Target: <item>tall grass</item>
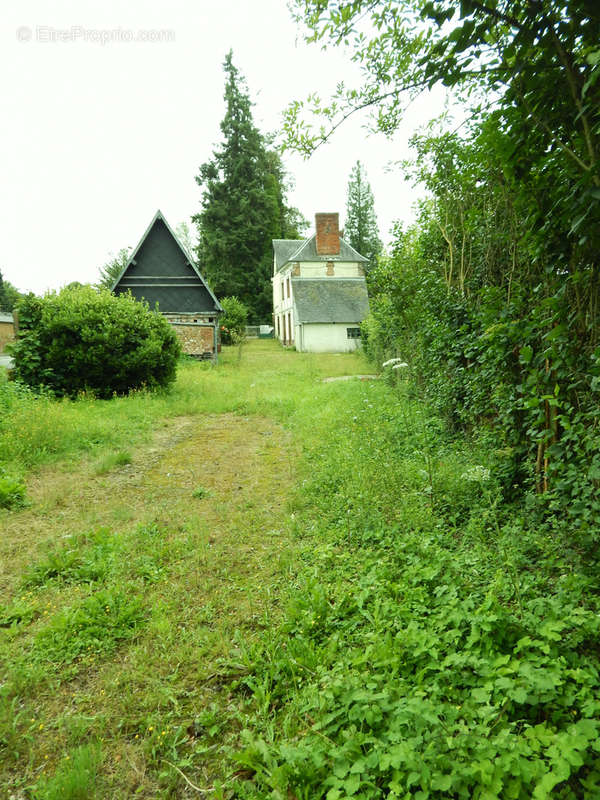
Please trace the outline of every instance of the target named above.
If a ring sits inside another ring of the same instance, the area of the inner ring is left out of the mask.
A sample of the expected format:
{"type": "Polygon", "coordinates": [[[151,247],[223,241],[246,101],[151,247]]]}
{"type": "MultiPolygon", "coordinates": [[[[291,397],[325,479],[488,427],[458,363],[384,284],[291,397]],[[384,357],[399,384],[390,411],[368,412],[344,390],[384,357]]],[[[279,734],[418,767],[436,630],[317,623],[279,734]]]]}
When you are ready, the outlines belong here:
{"type": "Polygon", "coordinates": [[[170,392],[133,392],[129,396],[103,400],[84,395],[76,400],[56,400],[48,395],[34,393],[26,388],[6,381],[0,382],[0,463],[28,470],[45,463],[108,449],[125,451],[130,444],[144,440],[160,420],[186,415],[230,412],[266,414],[285,421],[293,412],[300,398],[307,396],[307,386],[325,376],[360,372],[366,365],[355,355],[325,356],[318,359],[283,350],[275,343],[259,341],[245,347],[239,364],[236,348],[225,348],[218,365],[182,361],[179,366],[177,382],[170,392]]]}

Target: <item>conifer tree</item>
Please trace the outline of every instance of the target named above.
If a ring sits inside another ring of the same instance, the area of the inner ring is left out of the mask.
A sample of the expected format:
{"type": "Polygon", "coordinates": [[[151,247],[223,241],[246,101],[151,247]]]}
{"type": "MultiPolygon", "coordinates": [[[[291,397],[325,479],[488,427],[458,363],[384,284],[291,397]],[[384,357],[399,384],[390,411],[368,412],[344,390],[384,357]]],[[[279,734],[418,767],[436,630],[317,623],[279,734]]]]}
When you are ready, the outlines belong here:
{"type": "Polygon", "coordinates": [[[369,259],[367,270],[375,266],[382,248],[374,208],[374,200],[371,188],[363,165],[358,160],[353,168],[349,179],[347,191],[346,220],[344,230],[344,239],[362,255],[369,259]]]}
{"type": "Polygon", "coordinates": [[[197,224],[199,245],[197,251],[202,271],[217,297],[236,296],[249,308],[250,323],[266,322],[272,314],[271,300],[272,238],[294,238],[294,209],[287,209],[285,195],[285,174],[279,155],[268,148],[268,144],[255,125],[252,116],[252,106],[244,78],[234,65],[231,50],[225,58],[224,67],[226,78],[225,94],[226,112],[220,125],[224,142],[214,151],[212,159],[201,166],[196,181],[203,188],[202,209],[192,220],[197,224]]]}

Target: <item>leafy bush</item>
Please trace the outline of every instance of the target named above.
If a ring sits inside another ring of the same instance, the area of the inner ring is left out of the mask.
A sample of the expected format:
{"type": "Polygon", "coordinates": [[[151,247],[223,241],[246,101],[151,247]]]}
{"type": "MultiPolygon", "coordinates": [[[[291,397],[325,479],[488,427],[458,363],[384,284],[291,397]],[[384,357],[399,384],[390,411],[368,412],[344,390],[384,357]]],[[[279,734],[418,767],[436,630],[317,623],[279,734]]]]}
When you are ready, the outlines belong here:
{"type": "Polygon", "coordinates": [[[221,319],[221,336],[223,344],[237,344],[244,339],[248,315],[248,308],[235,296],[223,298],[220,302],[225,312],[221,319]]]}
{"type": "Polygon", "coordinates": [[[180,348],[175,332],[163,317],[129,295],[114,296],[106,290],[97,291],[91,287],[68,287],[57,293],[50,293],[41,299],[29,294],[19,305],[19,338],[12,348],[15,378],[34,388],[46,387],[56,395],[73,397],[82,392],[91,392],[103,399],[142,388],[155,389],[168,386],[175,380],[177,360],[180,354],[180,348]]]}

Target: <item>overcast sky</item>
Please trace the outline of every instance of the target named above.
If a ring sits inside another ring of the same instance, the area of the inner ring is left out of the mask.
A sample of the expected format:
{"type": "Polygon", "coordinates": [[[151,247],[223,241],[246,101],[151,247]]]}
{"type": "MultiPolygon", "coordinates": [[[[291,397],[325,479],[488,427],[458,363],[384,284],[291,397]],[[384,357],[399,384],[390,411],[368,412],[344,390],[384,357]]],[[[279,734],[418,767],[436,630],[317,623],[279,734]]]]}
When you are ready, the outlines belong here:
{"type": "MultiPolygon", "coordinates": [[[[3,107],[1,156],[0,267],[4,277],[21,290],[39,293],[73,281],[96,282],[101,266],[122,247],[134,247],[159,207],[174,228],[199,210],[202,191],[193,180],[201,163],[209,159],[220,138],[219,125],[224,113],[222,64],[227,50],[233,49],[235,63],[247,80],[254,106],[254,120],[263,133],[279,129],[282,111],[291,99],[301,99],[315,89],[325,94],[341,79],[352,79],[353,68],[344,52],[322,52],[317,46],[305,44],[283,0],[79,0],[24,0],[3,5],[0,40],[0,67],[3,107]],[[134,41],[155,37],[164,41],[134,41]]],[[[389,171],[388,164],[408,156],[407,138],[419,126],[443,110],[440,92],[416,102],[395,140],[367,136],[359,119],[348,123],[308,161],[287,153],[283,159],[297,186],[288,199],[312,222],[316,211],[340,211],[343,225],[348,177],[357,158],[364,163],[373,190],[380,229],[385,241],[393,219],[410,220],[415,193],[397,169],[389,171]]]]}

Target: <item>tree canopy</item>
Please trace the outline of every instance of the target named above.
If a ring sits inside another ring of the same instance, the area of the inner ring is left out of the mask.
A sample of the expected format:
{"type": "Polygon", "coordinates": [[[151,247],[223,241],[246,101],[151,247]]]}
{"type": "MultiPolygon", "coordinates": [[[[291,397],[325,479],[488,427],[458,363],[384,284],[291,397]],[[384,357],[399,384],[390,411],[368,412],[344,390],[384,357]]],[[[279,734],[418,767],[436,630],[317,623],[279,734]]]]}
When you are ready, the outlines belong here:
{"type": "Polygon", "coordinates": [[[99,288],[105,288],[111,290],[114,284],[120,276],[127,264],[131,253],[131,248],[121,248],[116,256],[113,256],[104,266],[100,268],[100,279],[97,284],[99,288]]]}
{"type": "Polygon", "coordinates": [[[203,273],[217,296],[236,296],[248,307],[251,322],[265,321],[271,314],[272,238],[296,238],[301,217],[295,209],[288,209],[286,201],[286,175],[279,155],[269,147],[268,140],[260,133],[253,120],[251,103],[245,80],[233,62],[233,57],[230,51],[224,61],[226,113],[221,123],[222,144],[215,149],[212,159],[202,165],[196,180],[203,190],[202,209],[193,219],[197,226],[199,243],[197,252],[203,273]]]}
{"type": "Polygon", "coordinates": [[[375,214],[373,194],[363,165],[358,159],[351,172],[347,189],[346,218],[344,228],[344,237],[347,242],[369,260],[367,269],[371,269],[375,266],[382,247],[375,214]]]}
{"type": "Polygon", "coordinates": [[[11,312],[18,302],[21,296],[19,292],[10,282],[5,280],[0,270],[0,311],[11,312]]]}

